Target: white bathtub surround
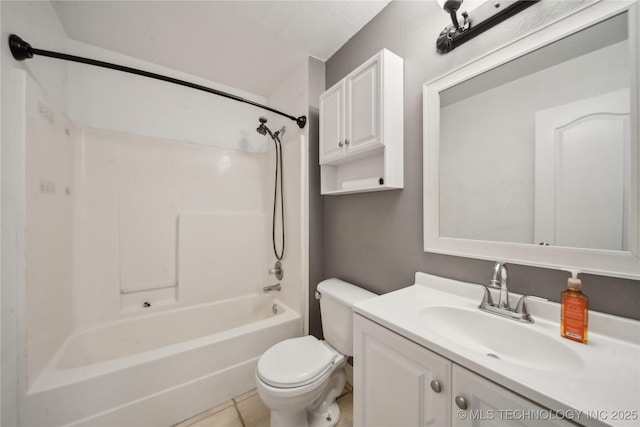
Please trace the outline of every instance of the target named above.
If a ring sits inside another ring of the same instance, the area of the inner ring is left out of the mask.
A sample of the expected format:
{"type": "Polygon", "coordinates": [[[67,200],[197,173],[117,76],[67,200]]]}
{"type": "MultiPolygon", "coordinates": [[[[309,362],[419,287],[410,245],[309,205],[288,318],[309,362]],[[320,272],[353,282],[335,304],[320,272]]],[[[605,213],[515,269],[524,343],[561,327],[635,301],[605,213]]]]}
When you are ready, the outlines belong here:
{"type": "Polygon", "coordinates": [[[265,296],[261,287],[272,284],[265,249],[270,238],[267,183],[262,178],[273,162],[269,152],[254,153],[73,125],[27,74],[18,72],[25,107],[27,198],[25,327],[26,344],[18,350],[26,365],[21,367],[19,409],[21,422],[26,425],[165,424],[177,422],[254,387],[253,377],[257,357],[276,342],[303,334],[303,320],[300,315],[306,281],[302,278],[301,193],[300,177],[302,173],[300,135],[290,133],[289,168],[285,180],[285,195],[288,223],[294,229],[288,236],[287,277],[281,293],[265,296]],[[201,308],[210,306],[222,310],[214,317],[201,308]],[[273,298],[278,298],[279,315],[272,316],[273,298]],[[199,326],[214,326],[218,328],[199,332],[199,326]]]}
{"type": "Polygon", "coordinates": [[[77,325],[83,325],[115,319],[122,310],[134,310],[141,307],[143,301],[150,301],[152,306],[174,302],[194,304],[256,292],[265,278],[263,253],[260,249],[267,236],[263,226],[265,215],[260,175],[267,159],[262,155],[96,129],[82,129],[75,142],[74,181],[74,295],[78,302],[74,307],[77,325]],[[237,282],[242,286],[210,286],[214,280],[219,284],[237,282]],[[116,283],[119,294],[112,291],[116,283]]]}
{"type": "Polygon", "coordinates": [[[300,334],[300,315],[276,299],[259,294],[216,303],[173,310],[96,326],[74,334],[65,343],[28,393],[23,414],[24,425],[168,425],[182,420],[254,388],[253,374],[259,356],[272,345],[286,338],[300,334]],[[272,312],[273,304],[279,305],[277,315],[272,312]]]}
{"type": "Polygon", "coordinates": [[[25,130],[25,213],[25,262],[28,267],[25,272],[26,309],[29,313],[25,320],[26,336],[26,345],[32,353],[26,360],[26,369],[32,378],[39,373],[73,328],[72,243],[73,224],[72,220],[73,198],[71,191],[73,184],[72,172],[74,127],[62,110],[47,98],[26,73],[16,72],[17,82],[23,91],[25,130]]]}
{"type": "MultiPolygon", "coordinates": [[[[262,173],[269,161],[267,155],[220,149],[181,142],[74,126],[33,80],[24,73],[16,72],[24,103],[26,200],[26,308],[27,348],[31,350],[26,356],[28,387],[35,381],[49,359],[72,330],[118,319],[141,310],[146,300],[155,308],[168,304],[191,305],[255,293],[269,281],[263,248],[266,237],[262,173]],[[211,259],[201,259],[207,251],[213,255],[211,259]]],[[[289,304],[297,307],[300,303],[299,294],[294,289],[289,304]]]]}

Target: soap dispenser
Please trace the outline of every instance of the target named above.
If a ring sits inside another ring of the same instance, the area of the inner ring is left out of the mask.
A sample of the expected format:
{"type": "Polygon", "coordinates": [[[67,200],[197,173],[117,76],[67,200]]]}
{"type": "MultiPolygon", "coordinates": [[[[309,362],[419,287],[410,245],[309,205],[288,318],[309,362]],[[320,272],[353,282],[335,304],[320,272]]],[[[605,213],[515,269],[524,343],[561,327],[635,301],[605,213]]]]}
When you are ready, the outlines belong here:
{"type": "Polygon", "coordinates": [[[571,276],[568,280],[568,289],[561,293],[561,336],[568,339],[587,344],[588,324],[588,298],[581,290],[581,280],[578,278],[579,270],[564,270],[570,272],[571,276]]]}

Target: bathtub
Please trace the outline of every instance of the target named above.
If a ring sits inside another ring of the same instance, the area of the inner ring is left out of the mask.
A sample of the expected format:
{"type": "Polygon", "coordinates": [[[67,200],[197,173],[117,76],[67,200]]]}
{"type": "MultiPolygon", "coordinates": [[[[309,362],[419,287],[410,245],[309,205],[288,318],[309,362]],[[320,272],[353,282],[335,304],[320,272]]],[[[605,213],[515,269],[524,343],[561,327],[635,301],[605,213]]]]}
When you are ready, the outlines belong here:
{"type": "Polygon", "coordinates": [[[77,331],[68,338],[29,390],[23,403],[21,424],[49,426],[70,425],[167,426],[185,419],[254,388],[254,371],[259,356],[274,343],[302,334],[302,320],[300,315],[275,298],[259,294],[208,304],[148,314],[129,319],[112,322],[77,331]]]}

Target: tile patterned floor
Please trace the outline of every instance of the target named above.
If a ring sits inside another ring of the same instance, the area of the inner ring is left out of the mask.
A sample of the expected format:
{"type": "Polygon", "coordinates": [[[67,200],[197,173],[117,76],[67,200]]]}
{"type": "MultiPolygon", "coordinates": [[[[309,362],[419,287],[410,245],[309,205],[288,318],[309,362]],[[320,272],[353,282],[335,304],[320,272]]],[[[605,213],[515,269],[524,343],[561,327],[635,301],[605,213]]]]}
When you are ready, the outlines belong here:
{"type": "MultiPolygon", "coordinates": [[[[227,402],[179,423],[174,427],[270,427],[270,414],[269,410],[262,402],[256,390],[252,390],[227,402]]],[[[342,394],[337,400],[341,410],[341,417],[336,427],[353,427],[353,395],[351,386],[347,384],[342,394]]]]}

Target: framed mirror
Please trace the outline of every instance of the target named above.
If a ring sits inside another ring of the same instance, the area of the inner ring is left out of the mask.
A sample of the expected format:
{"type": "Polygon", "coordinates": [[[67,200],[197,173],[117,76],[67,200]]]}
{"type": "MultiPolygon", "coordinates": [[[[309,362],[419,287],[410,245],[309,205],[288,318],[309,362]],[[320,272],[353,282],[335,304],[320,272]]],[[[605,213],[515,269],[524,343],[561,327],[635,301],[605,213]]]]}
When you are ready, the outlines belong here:
{"type": "Polygon", "coordinates": [[[424,135],[424,251],[552,268],[576,268],[589,273],[634,279],[640,279],[640,227],[639,66],[638,51],[640,18],[639,5],[635,1],[593,2],[569,15],[424,85],[423,131],[424,135]]]}

